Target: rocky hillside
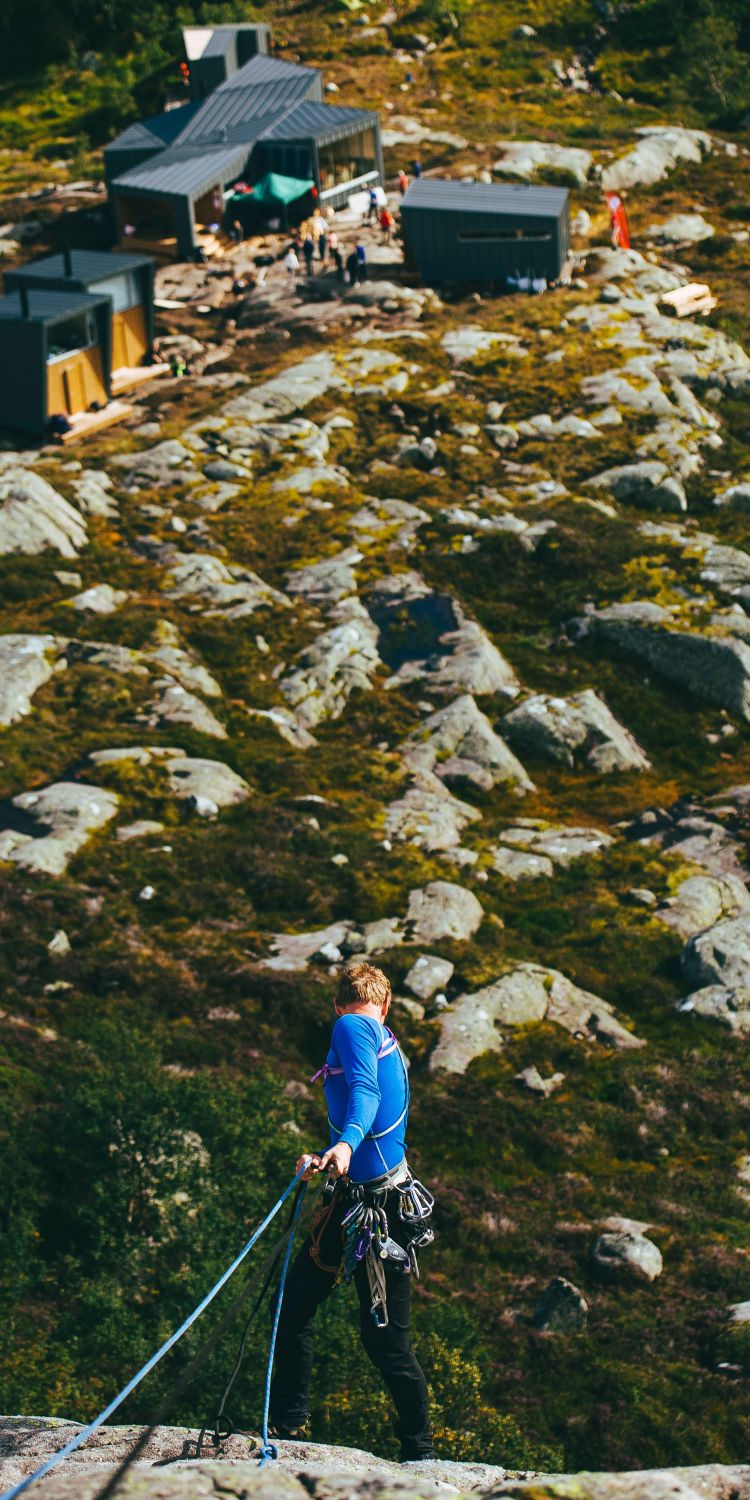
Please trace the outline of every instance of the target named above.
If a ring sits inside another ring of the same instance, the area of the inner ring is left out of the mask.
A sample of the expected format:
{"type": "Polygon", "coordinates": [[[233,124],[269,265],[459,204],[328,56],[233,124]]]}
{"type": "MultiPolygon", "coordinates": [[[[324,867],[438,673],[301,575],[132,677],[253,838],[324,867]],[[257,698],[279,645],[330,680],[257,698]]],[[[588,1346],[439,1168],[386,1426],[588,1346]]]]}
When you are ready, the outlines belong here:
{"type": "MultiPolygon", "coordinates": [[[[412,1162],[437,1193],[437,1237],[416,1292],[417,1339],[432,1383],[440,1458],[542,1472],[738,1462],[745,1453],[750,1306],[747,1270],[750,987],[750,555],[749,152],[741,133],[674,126],[665,103],[620,106],[571,41],[556,73],[550,37],[519,36],[501,67],[507,105],[511,62],[518,81],[517,126],[489,130],[459,96],[429,103],[439,31],[400,34],[373,9],[371,28],[348,20],[349,60],[328,11],[316,54],[305,12],[291,41],[340,78],[342,102],[356,99],[356,68],[389,113],[389,166],[418,149],[429,167],[571,180],[578,261],[571,284],[539,298],[440,294],[405,272],[399,247],[370,242],[370,281],[343,292],[328,273],[289,290],[273,239],[218,268],[169,267],[159,273],[161,341],[189,356],[189,377],[148,387],[126,423],[74,450],[4,447],[0,453],[0,839],[4,1173],[0,1340],[6,1408],[91,1416],[210,1286],[290,1174],[299,1148],[320,1145],[324,1111],[308,1079],[326,1051],[333,977],[346,956],[369,954],[389,972],[413,1080],[412,1162]],[[687,279],[709,280],[719,306],[706,321],[667,318],[658,298],[687,279]],[[627,188],[635,249],[610,249],[600,180],[627,188]],[[243,269],[256,283],[244,296],[231,289],[243,269]]],[[[331,1302],[320,1350],[312,1435],[393,1456],[386,1404],[353,1344],[346,1294],[331,1302]]],[[[232,1333],[172,1417],[189,1425],[209,1421],[236,1350],[232,1333]]],[[[16,197],[12,257],[57,241],[71,217],[16,197]]],[[[233,1402],[238,1425],[256,1422],[265,1327],[253,1335],[233,1402]]],[[[125,1415],[146,1421],[180,1365],[145,1386],[125,1415]]],[[[73,225],[93,239],[98,231],[83,198],[73,225]]],[[[493,77],[476,44],[464,74],[493,77]]],[[[505,35],[519,20],[497,5],[505,35]]]]}

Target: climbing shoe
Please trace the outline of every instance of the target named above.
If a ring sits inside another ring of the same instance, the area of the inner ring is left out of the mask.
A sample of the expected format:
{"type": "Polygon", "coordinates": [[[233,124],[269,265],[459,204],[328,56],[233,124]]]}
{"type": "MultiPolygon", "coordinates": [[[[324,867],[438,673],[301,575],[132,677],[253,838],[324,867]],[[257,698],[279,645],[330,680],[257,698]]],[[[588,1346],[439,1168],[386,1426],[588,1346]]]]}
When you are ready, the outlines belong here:
{"type": "Polygon", "coordinates": [[[297,1427],[287,1427],[283,1425],[275,1426],[270,1426],[268,1430],[269,1437],[289,1441],[295,1441],[302,1442],[307,1440],[309,1436],[307,1426],[308,1425],[304,1424],[297,1427]]]}

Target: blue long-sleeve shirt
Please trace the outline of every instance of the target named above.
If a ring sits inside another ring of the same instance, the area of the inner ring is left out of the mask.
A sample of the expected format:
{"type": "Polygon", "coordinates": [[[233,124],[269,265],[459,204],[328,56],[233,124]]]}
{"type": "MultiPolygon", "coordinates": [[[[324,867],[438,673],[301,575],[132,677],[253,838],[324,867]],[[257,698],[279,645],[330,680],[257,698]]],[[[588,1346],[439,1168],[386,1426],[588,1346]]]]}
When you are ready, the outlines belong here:
{"type": "Polygon", "coordinates": [[[325,1087],[332,1144],[343,1141],[351,1146],[353,1154],[348,1174],[353,1181],[366,1182],[399,1165],[406,1153],[405,1137],[408,1107],[408,1082],[400,1051],[396,1048],[380,1059],[378,1053],[387,1035],[385,1027],[374,1018],[355,1013],[344,1013],[334,1025],[327,1061],[328,1068],[343,1070],[326,1076],[325,1087]]]}

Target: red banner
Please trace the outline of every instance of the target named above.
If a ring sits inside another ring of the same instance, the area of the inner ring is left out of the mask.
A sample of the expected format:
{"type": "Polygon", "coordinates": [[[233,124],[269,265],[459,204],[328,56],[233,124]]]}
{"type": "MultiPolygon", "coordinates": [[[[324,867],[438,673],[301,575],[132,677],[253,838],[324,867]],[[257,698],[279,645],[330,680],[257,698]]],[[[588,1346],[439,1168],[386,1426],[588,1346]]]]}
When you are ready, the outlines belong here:
{"type": "Polygon", "coordinates": [[[631,242],[629,228],[625,206],[619,195],[613,192],[605,194],[607,204],[610,214],[613,244],[618,248],[631,248],[631,242]]]}

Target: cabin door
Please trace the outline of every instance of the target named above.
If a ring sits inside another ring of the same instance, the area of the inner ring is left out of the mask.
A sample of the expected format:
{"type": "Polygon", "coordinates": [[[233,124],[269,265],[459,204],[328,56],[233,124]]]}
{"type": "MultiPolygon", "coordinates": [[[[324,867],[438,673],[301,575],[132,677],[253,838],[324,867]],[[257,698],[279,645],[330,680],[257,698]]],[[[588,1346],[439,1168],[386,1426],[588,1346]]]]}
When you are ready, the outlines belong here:
{"type": "Polygon", "coordinates": [[[65,366],[62,372],[62,377],[65,405],[68,415],[85,410],[87,405],[84,377],[84,373],[80,361],[65,366]]]}
{"type": "Polygon", "coordinates": [[[148,346],[145,311],[142,303],[137,303],[125,311],[114,312],[112,325],[113,347],[112,363],[114,370],[137,367],[143,362],[148,346]]]}

